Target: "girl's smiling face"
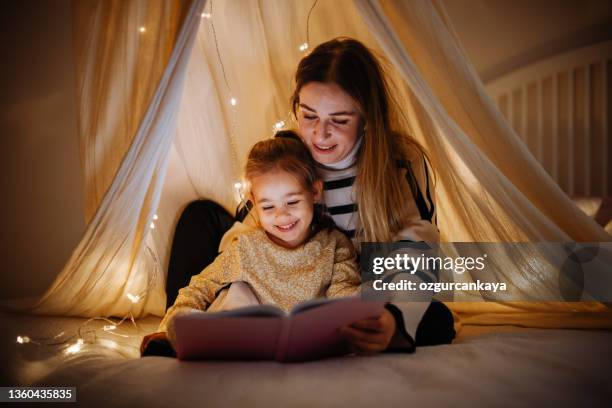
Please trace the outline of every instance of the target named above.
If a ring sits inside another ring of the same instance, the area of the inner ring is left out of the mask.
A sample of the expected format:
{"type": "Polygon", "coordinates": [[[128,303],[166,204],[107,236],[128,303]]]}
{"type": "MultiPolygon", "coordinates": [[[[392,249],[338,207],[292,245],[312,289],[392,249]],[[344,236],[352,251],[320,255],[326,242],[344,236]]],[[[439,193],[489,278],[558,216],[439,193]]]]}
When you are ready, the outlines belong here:
{"type": "Polygon", "coordinates": [[[309,191],[300,183],[296,177],[286,171],[276,170],[254,177],[251,181],[251,195],[261,224],[270,239],[277,244],[286,248],[294,248],[302,244],[308,239],[314,211],[314,203],[320,200],[322,186],[320,181],[316,182],[314,191],[309,191]]]}
{"type": "Polygon", "coordinates": [[[335,83],[309,82],[301,88],[299,94],[299,109],[297,114],[299,133],[316,161],[322,164],[333,164],[345,158],[354,146],[358,138],[359,130],[362,121],[358,106],[354,99],[335,83]]]}

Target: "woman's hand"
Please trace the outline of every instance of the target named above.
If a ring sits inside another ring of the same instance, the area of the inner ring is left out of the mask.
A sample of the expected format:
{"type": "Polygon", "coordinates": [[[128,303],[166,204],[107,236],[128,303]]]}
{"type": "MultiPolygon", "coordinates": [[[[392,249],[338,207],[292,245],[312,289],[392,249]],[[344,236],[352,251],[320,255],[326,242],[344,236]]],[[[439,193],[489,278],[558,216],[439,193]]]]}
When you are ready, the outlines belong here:
{"type": "Polygon", "coordinates": [[[341,328],[340,333],[347,339],[351,351],[358,354],[367,355],[375,354],[384,350],[388,347],[396,328],[395,320],[390,311],[384,309],[381,315],[376,318],[371,318],[358,321],[350,325],[341,328]]]}

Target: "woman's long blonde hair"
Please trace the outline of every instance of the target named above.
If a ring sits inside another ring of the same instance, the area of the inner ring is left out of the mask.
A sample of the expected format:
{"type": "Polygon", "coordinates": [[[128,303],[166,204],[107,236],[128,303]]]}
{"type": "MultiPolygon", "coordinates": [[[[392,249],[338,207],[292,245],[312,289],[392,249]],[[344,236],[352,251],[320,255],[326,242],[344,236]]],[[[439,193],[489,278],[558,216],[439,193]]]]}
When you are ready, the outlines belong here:
{"type": "Polygon", "coordinates": [[[400,112],[389,92],[389,86],[380,63],[371,51],[359,41],[349,38],[337,38],[319,45],[299,62],[295,78],[296,84],[292,99],[293,114],[297,116],[297,108],[299,104],[299,93],[302,87],[310,82],[335,83],[351,96],[358,104],[363,122],[364,138],[358,156],[358,172],[356,178],[356,198],[360,220],[356,234],[360,241],[379,242],[390,242],[397,232],[402,228],[407,216],[409,197],[406,196],[406,189],[402,187],[403,180],[397,164],[397,160],[407,160],[409,151],[415,151],[427,159],[426,153],[422,147],[406,130],[402,132],[398,125],[400,112]]]}

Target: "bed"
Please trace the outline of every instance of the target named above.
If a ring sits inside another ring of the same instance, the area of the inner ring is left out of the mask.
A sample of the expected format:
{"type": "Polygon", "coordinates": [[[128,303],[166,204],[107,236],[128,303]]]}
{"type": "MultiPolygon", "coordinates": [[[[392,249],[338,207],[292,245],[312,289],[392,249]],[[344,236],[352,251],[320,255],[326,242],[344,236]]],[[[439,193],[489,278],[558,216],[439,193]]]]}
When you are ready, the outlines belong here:
{"type": "MultiPolygon", "coordinates": [[[[512,326],[464,326],[453,345],[419,348],[415,354],[384,354],[373,357],[352,356],[298,364],[283,364],[272,362],[183,362],[164,357],[139,358],[138,346],[143,335],[155,330],[160,318],[150,317],[138,320],[137,327],[126,321],[116,331],[130,337],[120,337],[100,330],[95,344],[85,343],[81,351],[68,355],[58,346],[39,346],[32,344],[18,344],[15,340],[18,335],[54,336],[62,331],[75,331],[85,319],[32,316],[2,313],[3,385],[76,386],[78,406],[148,407],[239,406],[301,406],[305,407],[364,406],[521,406],[528,405],[563,406],[570,405],[609,406],[612,395],[612,332],[601,330],[568,330],[523,328],[512,326]]],[[[90,326],[101,328],[103,321],[90,326]]]]}

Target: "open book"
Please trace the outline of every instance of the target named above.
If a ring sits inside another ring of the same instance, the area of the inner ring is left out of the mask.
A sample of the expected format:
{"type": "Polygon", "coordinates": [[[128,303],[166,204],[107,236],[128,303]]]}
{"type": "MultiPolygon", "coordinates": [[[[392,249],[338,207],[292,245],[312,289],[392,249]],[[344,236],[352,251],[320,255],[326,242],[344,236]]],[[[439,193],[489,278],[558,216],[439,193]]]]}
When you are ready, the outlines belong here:
{"type": "Polygon", "coordinates": [[[346,345],[338,330],[342,326],[348,325],[362,319],[379,316],[384,308],[384,302],[366,302],[352,296],[352,298],[316,299],[298,304],[289,314],[272,305],[259,305],[221,312],[196,312],[177,316],[174,323],[176,357],[182,360],[199,359],[223,360],[227,359],[272,360],[291,362],[313,360],[346,353],[346,345]]]}

